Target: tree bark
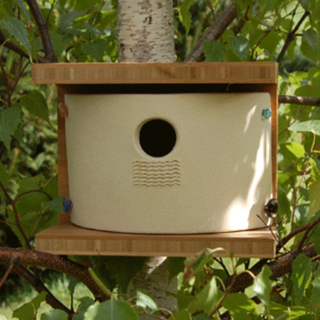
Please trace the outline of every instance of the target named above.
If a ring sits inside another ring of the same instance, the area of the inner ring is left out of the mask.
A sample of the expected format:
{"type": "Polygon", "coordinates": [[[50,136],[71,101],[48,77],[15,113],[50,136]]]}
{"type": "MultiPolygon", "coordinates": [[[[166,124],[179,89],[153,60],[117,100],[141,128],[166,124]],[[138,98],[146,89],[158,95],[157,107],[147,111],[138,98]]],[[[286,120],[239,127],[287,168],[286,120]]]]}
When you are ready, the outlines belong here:
{"type": "MultiPolygon", "coordinates": [[[[118,58],[119,62],[175,62],[175,56],[172,0],[118,0],[118,58]]],[[[166,291],[177,292],[177,279],[172,280],[169,288],[168,285],[168,271],[166,257],[153,257],[148,259],[139,275],[133,279],[129,290],[133,292],[139,289],[144,289],[150,294],[159,307],[163,307],[173,311],[177,311],[177,302],[173,297],[167,298],[166,291]]]]}
{"type": "Polygon", "coordinates": [[[118,56],[119,62],[171,62],[175,61],[174,36],[172,6],[172,0],[118,0],[118,56]]]}

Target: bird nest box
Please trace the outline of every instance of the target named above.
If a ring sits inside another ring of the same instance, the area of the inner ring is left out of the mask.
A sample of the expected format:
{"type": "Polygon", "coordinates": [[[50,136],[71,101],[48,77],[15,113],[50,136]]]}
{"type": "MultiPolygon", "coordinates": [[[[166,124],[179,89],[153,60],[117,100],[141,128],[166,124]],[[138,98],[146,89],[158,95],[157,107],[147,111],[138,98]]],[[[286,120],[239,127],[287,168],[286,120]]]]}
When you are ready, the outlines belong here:
{"type": "MultiPolygon", "coordinates": [[[[265,207],[269,200],[277,196],[277,64],[270,62],[241,63],[86,63],[40,64],[33,65],[33,82],[39,84],[56,84],[58,88],[58,104],[60,111],[58,119],[58,140],[59,194],[70,198],[74,204],[70,214],[59,216],[59,224],[38,234],[36,238],[36,249],[61,254],[97,255],[188,256],[204,249],[221,247],[239,257],[273,257],[275,253],[275,239],[271,231],[275,225],[274,216],[267,213],[265,207]]],[[[217,255],[224,256],[227,252],[219,251],[217,255]]]]}

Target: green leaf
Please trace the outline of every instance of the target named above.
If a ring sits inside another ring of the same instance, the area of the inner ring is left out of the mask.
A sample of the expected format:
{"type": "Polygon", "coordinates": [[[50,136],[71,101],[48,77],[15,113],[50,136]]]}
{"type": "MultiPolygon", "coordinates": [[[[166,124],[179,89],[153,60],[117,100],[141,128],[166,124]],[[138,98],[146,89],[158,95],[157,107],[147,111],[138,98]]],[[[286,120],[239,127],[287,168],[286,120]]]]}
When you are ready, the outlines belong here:
{"type": "Polygon", "coordinates": [[[0,320],[9,320],[7,318],[2,315],[0,315],[0,320]]]}
{"type": "Polygon", "coordinates": [[[187,258],[185,261],[186,264],[190,270],[194,270],[193,271],[190,276],[191,277],[196,273],[201,270],[202,270],[204,266],[212,261],[214,255],[214,251],[210,249],[207,249],[203,251],[198,253],[196,256],[196,257],[191,258],[187,258]]]}
{"type": "Polygon", "coordinates": [[[68,314],[65,312],[61,310],[55,309],[57,310],[48,311],[42,314],[41,316],[41,320],[68,320],[68,314]]]}
{"type": "MultiPolygon", "coordinates": [[[[192,319],[190,313],[185,309],[183,310],[182,310],[174,314],[169,317],[169,320],[188,320],[192,319]]],[[[208,318],[207,314],[205,319],[209,319],[208,318]]]]}
{"type": "Polygon", "coordinates": [[[154,301],[148,294],[141,291],[142,290],[137,290],[136,303],[136,305],[141,307],[145,309],[149,309],[150,311],[154,311],[158,309],[157,305],[154,301]]]}
{"type": "Polygon", "coordinates": [[[80,304],[78,308],[77,313],[73,316],[73,320],[84,320],[84,317],[86,312],[88,308],[94,304],[94,300],[92,298],[88,297],[83,297],[78,300],[80,300],[80,304]]]}
{"type": "Polygon", "coordinates": [[[222,294],[219,290],[216,282],[216,278],[212,278],[200,292],[196,297],[198,301],[199,302],[198,307],[209,315],[214,311],[220,298],[221,298],[222,294]]]}
{"type": "MultiPolygon", "coordinates": [[[[300,144],[295,142],[292,142],[287,144],[286,143],[285,148],[295,157],[289,157],[295,160],[296,159],[303,158],[305,155],[305,151],[304,146],[300,144]]],[[[286,154],[283,155],[286,157],[288,157],[288,155],[286,154]]]]}
{"type": "Polygon", "coordinates": [[[22,116],[21,109],[18,105],[13,105],[11,108],[5,109],[0,110],[0,140],[3,141],[8,150],[10,150],[11,135],[13,135],[18,126],[21,121],[22,116]]]}
{"type": "Polygon", "coordinates": [[[217,42],[205,41],[203,45],[203,49],[206,59],[207,62],[219,62],[224,61],[224,58],[227,51],[225,47],[221,42],[217,42]]]}
{"type": "Polygon", "coordinates": [[[28,212],[39,212],[43,209],[42,204],[48,201],[48,197],[44,194],[39,192],[33,192],[25,194],[21,195],[17,201],[16,206],[18,213],[18,214],[22,216],[28,212]]]}
{"type": "Polygon", "coordinates": [[[110,285],[110,279],[107,277],[110,276],[116,280],[120,287],[120,291],[124,293],[126,292],[129,284],[133,277],[137,275],[138,272],[142,270],[146,259],[145,257],[134,257],[125,256],[121,257],[99,257],[93,261],[94,270],[99,278],[106,283],[108,287],[112,290],[112,285],[110,285]]]}
{"type": "Polygon", "coordinates": [[[28,33],[23,23],[19,20],[15,18],[11,17],[7,20],[2,20],[1,23],[3,28],[7,29],[8,32],[26,49],[29,54],[29,55],[31,59],[32,53],[32,49],[31,44],[28,37],[28,33]]]}
{"type": "Polygon", "coordinates": [[[76,286],[79,281],[75,278],[73,277],[72,276],[68,285],[68,289],[69,289],[71,295],[74,295],[75,289],[76,286]]]}
{"type": "Polygon", "coordinates": [[[57,174],[56,176],[52,178],[47,182],[43,188],[43,192],[44,191],[49,194],[52,198],[54,198],[58,197],[58,179],[57,174]]]}
{"type": "Polygon", "coordinates": [[[314,274],[314,278],[312,282],[313,288],[313,292],[310,301],[311,306],[315,304],[315,305],[320,306],[320,269],[318,269],[314,274]]]}
{"type": "Polygon", "coordinates": [[[236,37],[230,37],[229,39],[229,43],[234,53],[239,57],[241,61],[245,61],[247,58],[250,48],[250,44],[248,40],[243,36],[238,36],[236,37]]]}
{"type": "Polygon", "coordinates": [[[256,309],[256,305],[246,294],[242,293],[237,293],[233,294],[228,294],[226,298],[223,303],[223,306],[227,309],[234,320],[249,320],[253,319],[251,315],[256,315],[257,313],[256,309]]]}
{"type": "Polygon", "coordinates": [[[310,0],[301,0],[300,3],[305,10],[307,11],[309,7],[310,3],[310,0]]]}
{"type": "Polygon", "coordinates": [[[316,53],[318,53],[319,49],[319,39],[318,34],[313,28],[309,28],[308,30],[303,31],[303,36],[304,38],[312,48],[315,52],[316,53]]]}
{"type": "Polygon", "coordinates": [[[184,0],[179,9],[179,18],[183,26],[185,27],[186,31],[186,35],[188,35],[190,28],[191,22],[192,22],[189,11],[192,4],[193,4],[194,0],[184,0]]]}
{"type": "Polygon", "coordinates": [[[63,200],[64,196],[59,196],[54,199],[48,202],[45,202],[44,207],[46,209],[50,209],[56,211],[60,213],[63,213],[63,200]]]}
{"type": "Polygon", "coordinates": [[[300,254],[294,261],[293,263],[292,272],[290,279],[292,280],[293,284],[293,294],[294,300],[296,305],[299,305],[304,295],[305,290],[307,287],[311,277],[312,273],[312,266],[311,259],[307,257],[304,255],[300,254]]]}
{"type": "Polygon", "coordinates": [[[91,57],[95,59],[100,62],[104,61],[103,60],[104,53],[106,48],[106,40],[102,39],[98,39],[98,40],[90,42],[83,44],[83,53],[85,53],[89,55],[91,57]]]}
{"type": "MultiPolygon", "coordinates": [[[[114,23],[116,22],[117,18],[117,10],[112,10],[114,11],[105,12],[101,12],[101,20],[97,24],[96,26],[100,28],[98,29],[105,30],[114,23]]],[[[89,31],[91,32],[90,29],[89,31]]]]}
{"type": "Polygon", "coordinates": [[[294,131],[298,131],[311,132],[317,135],[320,135],[320,120],[310,120],[306,121],[297,123],[294,124],[289,127],[289,130],[294,131]]]}
{"type": "Polygon", "coordinates": [[[193,302],[191,301],[196,301],[196,298],[194,296],[188,295],[184,293],[180,292],[177,293],[178,306],[179,310],[185,309],[193,302]]]}
{"type": "Polygon", "coordinates": [[[31,23],[31,18],[29,12],[24,3],[20,0],[16,0],[16,2],[22,11],[27,20],[27,22],[31,24],[32,22],[31,23]]]}
{"type": "Polygon", "coordinates": [[[271,31],[261,43],[259,46],[260,48],[267,49],[270,54],[273,54],[275,51],[277,47],[277,45],[281,40],[282,39],[280,35],[278,33],[271,31]]]}
{"type": "Polygon", "coordinates": [[[20,307],[17,309],[13,311],[13,317],[15,317],[21,320],[34,320],[37,312],[42,302],[45,301],[47,293],[43,292],[37,296],[29,302],[24,304],[20,307]]]}
{"type": "Polygon", "coordinates": [[[269,267],[268,266],[264,266],[261,273],[254,280],[253,290],[264,305],[268,307],[269,305],[270,299],[270,295],[272,288],[272,281],[269,279],[272,273],[269,267]]]}
{"type": "Polygon", "coordinates": [[[85,0],[78,0],[76,1],[75,2],[75,10],[81,11],[85,10],[84,11],[90,10],[89,9],[96,4],[99,0],[89,0],[91,1],[85,0]]]}
{"type": "Polygon", "coordinates": [[[10,178],[10,177],[7,173],[5,166],[0,162],[0,180],[4,188],[6,188],[9,182],[10,178]]]}
{"type": "Polygon", "coordinates": [[[104,32],[96,28],[89,24],[85,21],[82,21],[82,22],[86,28],[92,35],[96,37],[96,36],[103,35],[104,33],[104,32]]]}
{"type": "Polygon", "coordinates": [[[310,219],[319,209],[320,211],[320,196],[319,198],[320,190],[320,182],[315,182],[317,183],[312,183],[309,187],[310,204],[310,208],[308,218],[310,219]]]}
{"type": "Polygon", "coordinates": [[[306,314],[306,311],[304,307],[300,306],[291,306],[289,307],[282,304],[279,304],[274,302],[270,302],[270,314],[276,319],[291,319],[289,320],[297,319],[306,314]]]}
{"type": "Polygon", "coordinates": [[[78,18],[86,12],[87,11],[78,11],[74,10],[66,14],[63,14],[60,19],[60,27],[62,32],[65,32],[67,27],[72,23],[78,18]]]}
{"type": "MultiPolygon", "coordinates": [[[[312,235],[312,240],[314,244],[315,248],[317,251],[320,250],[320,229],[319,224],[318,224],[315,229],[312,235]]],[[[319,209],[311,218],[310,221],[314,221],[315,219],[319,217],[320,213],[319,209]]]]}
{"type": "Polygon", "coordinates": [[[283,188],[282,188],[280,184],[278,187],[278,195],[279,207],[278,216],[279,222],[283,217],[287,217],[290,215],[291,209],[290,203],[288,199],[287,195],[283,188]]]}
{"type": "Polygon", "coordinates": [[[20,99],[21,104],[27,111],[36,116],[48,122],[49,122],[49,113],[46,101],[42,94],[38,91],[30,91],[27,96],[22,96],[20,99]]]}
{"type": "Polygon", "coordinates": [[[54,52],[57,58],[61,57],[62,53],[64,52],[65,48],[62,35],[55,33],[50,33],[50,36],[52,41],[54,52]]]}
{"type": "Polygon", "coordinates": [[[84,320],[107,320],[105,319],[112,320],[118,320],[122,319],[129,320],[139,320],[138,316],[133,310],[128,302],[124,301],[119,301],[112,299],[109,300],[100,304],[96,304],[90,307],[89,308],[85,315],[84,320]]]}
{"type": "Polygon", "coordinates": [[[185,260],[185,258],[175,257],[168,257],[167,259],[169,276],[168,279],[169,282],[176,276],[181,272],[183,272],[185,268],[184,262],[185,260]]]}

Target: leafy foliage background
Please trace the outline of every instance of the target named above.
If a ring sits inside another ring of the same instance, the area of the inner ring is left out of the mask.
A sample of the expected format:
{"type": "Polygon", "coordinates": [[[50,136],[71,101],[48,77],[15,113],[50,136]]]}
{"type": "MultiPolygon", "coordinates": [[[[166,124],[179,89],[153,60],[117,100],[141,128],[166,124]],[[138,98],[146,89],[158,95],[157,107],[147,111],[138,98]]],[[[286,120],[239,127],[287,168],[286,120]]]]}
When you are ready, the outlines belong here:
{"type": "MultiPolygon", "coordinates": [[[[203,46],[206,61],[277,61],[279,65],[279,95],[301,96],[299,104],[279,104],[278,195],[280,207],[278,217],[278,250],[276,259],[270,261],[251,259],[216,259],[213,250],[207,250],[192,259],[170,259],[169,267],[170,277],[179,276],[177,300],[179,310],[173,314],[158,307],[145,291],[127,293],[127,287],[144,262],[127,257],[117,258],[70,257],[65,259],[83,264],[105,295],[104,300],[99,296],[96,303],[92,296],[83,296],[78,302],[76,311],[72,305],[64,308],[52,302],[54,309],[41,314],[37,311],[50,294],[43,291],[31,301],[13,311],[13,317],[20,319],[33,319],[37,315],[42,319],[106,319],[106,314],[109,319],[198,319],[319,319],[320,280],[318,265],[318,255],[320,248],[320,230],[318,226],[320,213],[320,160],[319,155],[320,137],[320,69],[319,60],[320,0],[273,0],[267,1],[237,0],[237,17],[216,42],[206,41],[203,46]]],[[[85,0],[0,0],[0,98],[0,127],[1,237],[0,260],[5,283],[0,282],[2,295],[12,292],[12,283],[19,283],[17,277],[7,277],[13,269],[25,279],[28,275],[44,282],[50,272],[31,267],[23,270],[23,259],[7,259],[11,251],[5,251],[7,247],[33,250],[35,233],[57,224],[57,215],[62,209],[62,198],[57,196],[57,114],[55,86],[36,86],[31,83],[31,64],[56,62],[117,62],[117,1],[85,0]],[[46,34],[38,27],[39,15],[48,27],[46,34]],[[35,15],[37,6],[40,11],[35,15]]],[[[183,61],[209,27],[229,5],[230,1],[175,0],[173,8],[177,62],[183,61]]],[[[69,295],[74,296],[76,282],[69,280],[69,295]]]]}

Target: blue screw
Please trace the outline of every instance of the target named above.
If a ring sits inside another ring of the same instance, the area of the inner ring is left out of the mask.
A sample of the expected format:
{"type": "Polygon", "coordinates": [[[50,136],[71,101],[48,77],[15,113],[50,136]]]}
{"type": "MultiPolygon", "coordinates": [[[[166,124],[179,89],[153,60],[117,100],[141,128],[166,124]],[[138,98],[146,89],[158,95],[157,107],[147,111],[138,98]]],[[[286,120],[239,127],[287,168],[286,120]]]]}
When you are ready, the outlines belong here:
{"type": "Polygon", "coordinates": [[[65,197],[63,199],[63,213],[66,214],[70,213],[73,207],[73,203],[69,198],[65,197]]]}
{"type": "Polygon", "coordinates": [[[268,120],[271,116],[271,111],[268,109],[263,109],[262,114],[263,118],[268,120]]]}

